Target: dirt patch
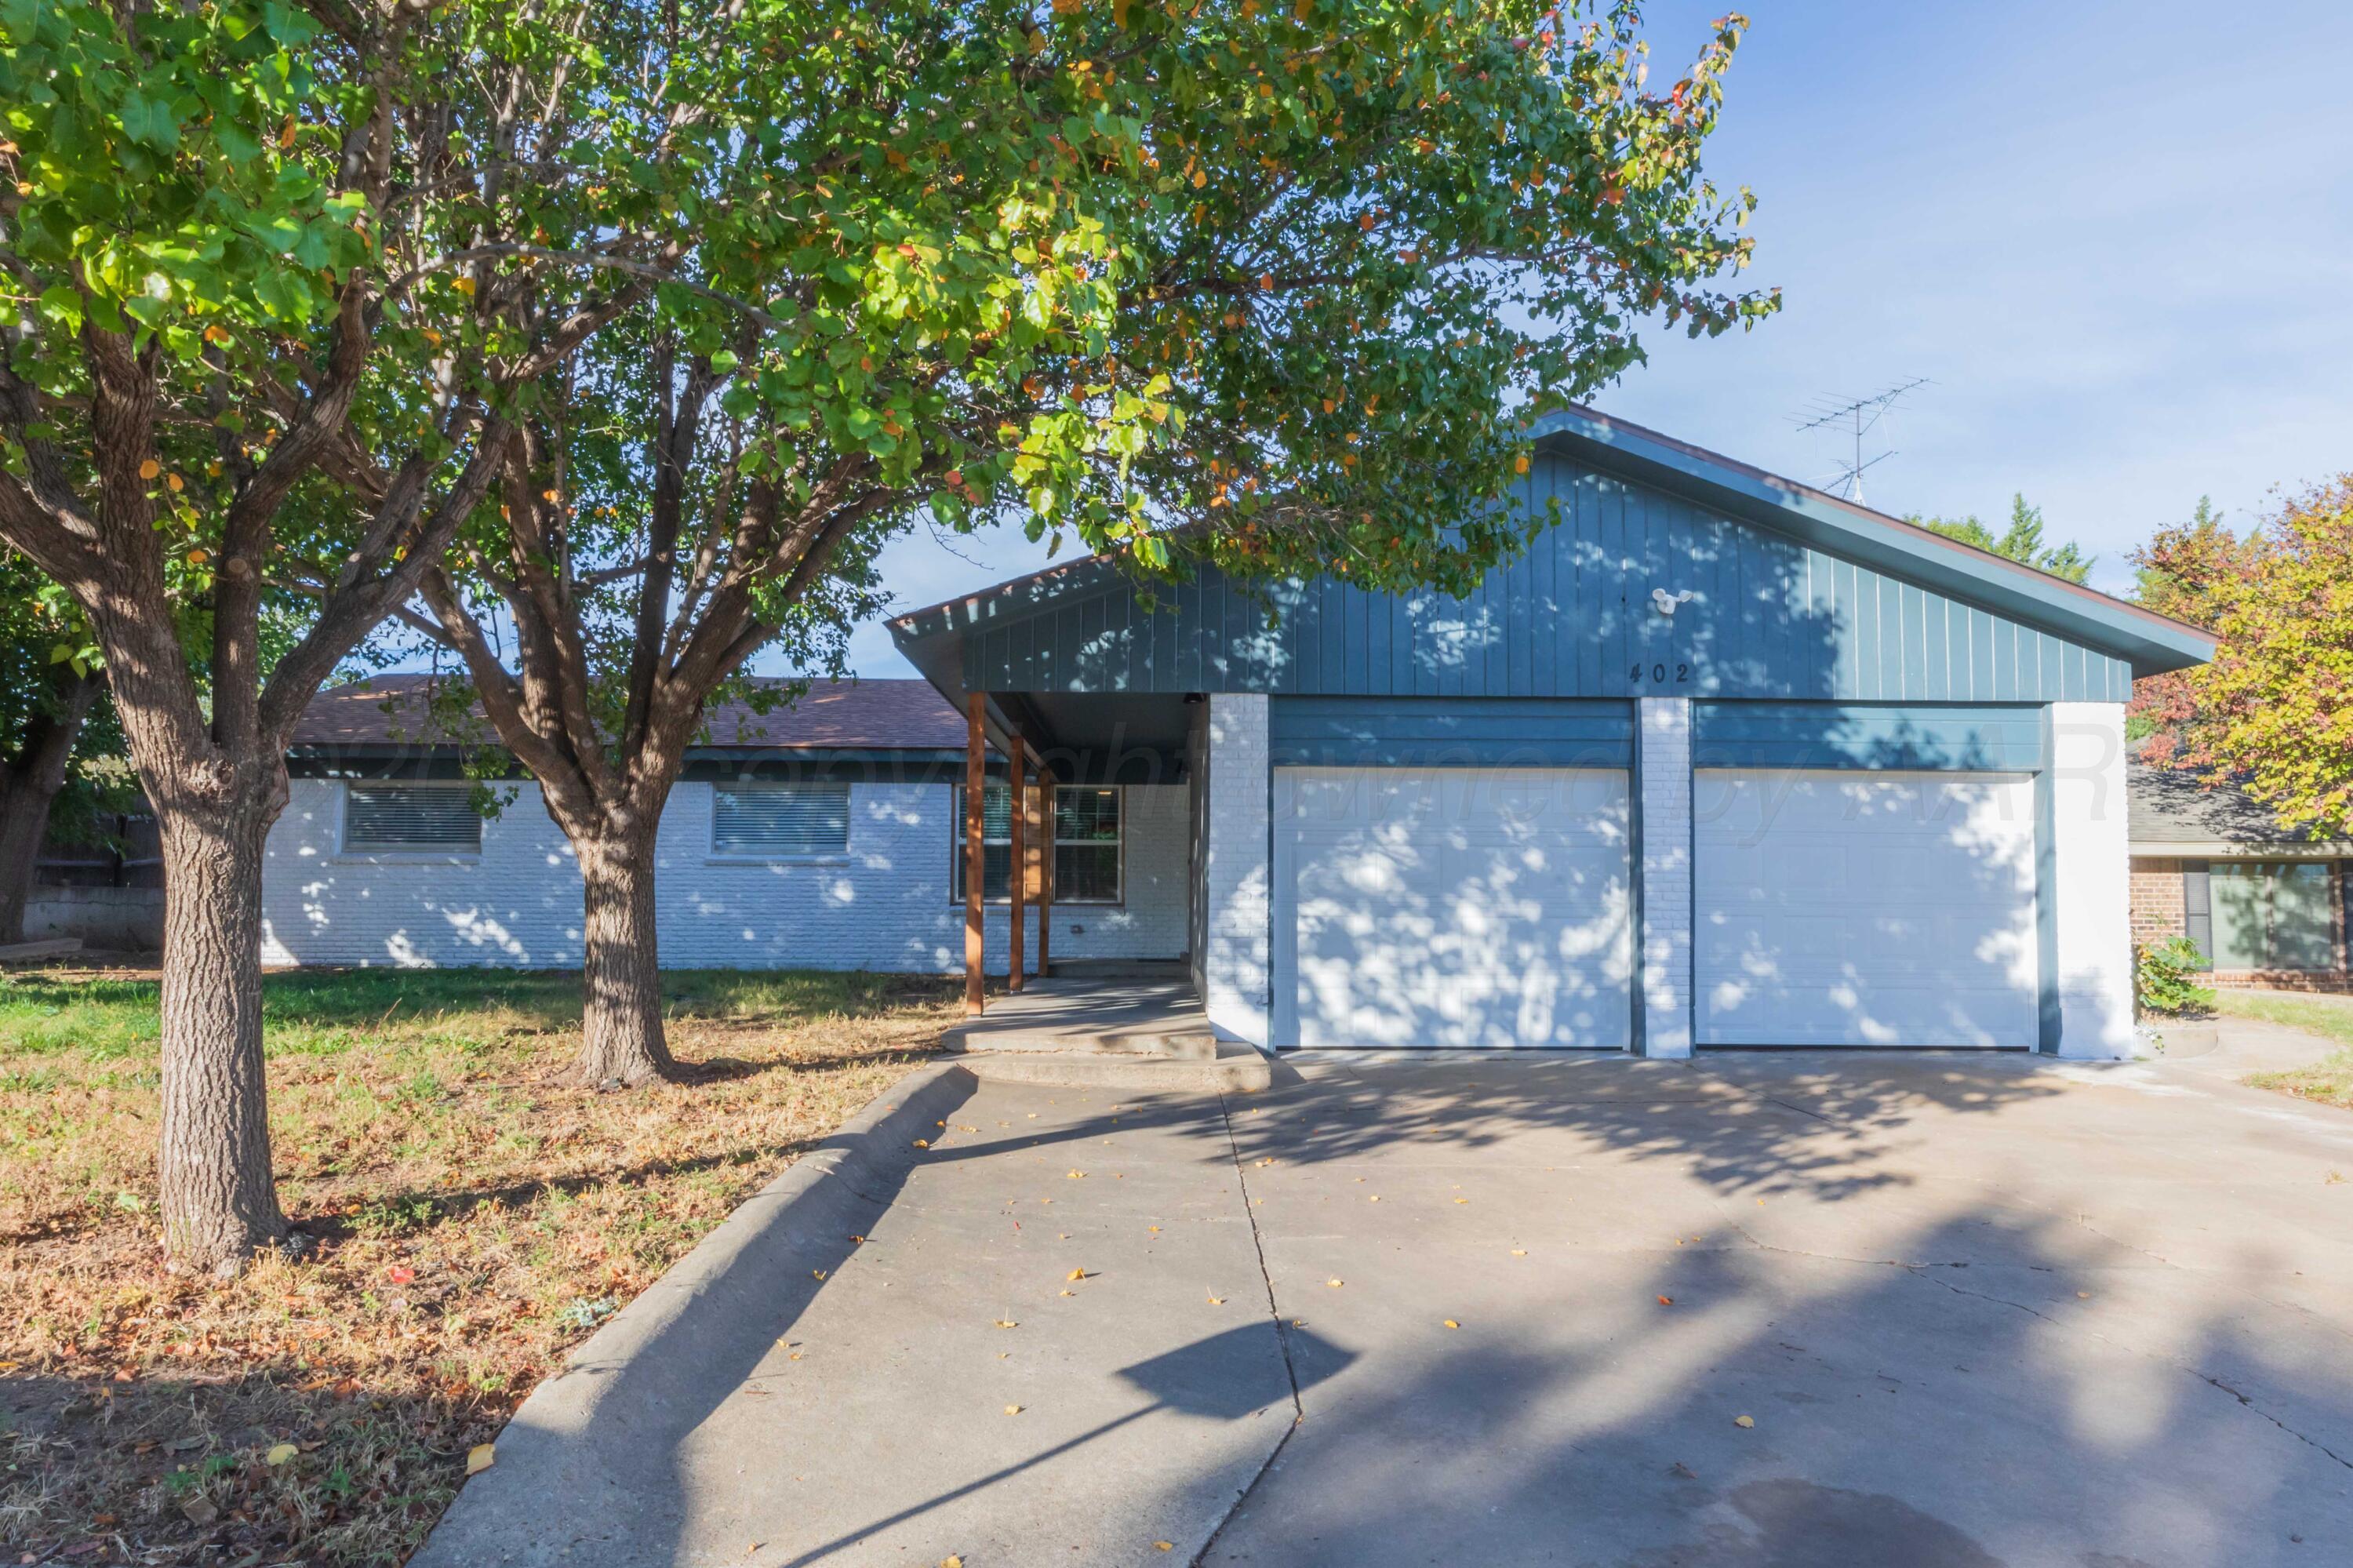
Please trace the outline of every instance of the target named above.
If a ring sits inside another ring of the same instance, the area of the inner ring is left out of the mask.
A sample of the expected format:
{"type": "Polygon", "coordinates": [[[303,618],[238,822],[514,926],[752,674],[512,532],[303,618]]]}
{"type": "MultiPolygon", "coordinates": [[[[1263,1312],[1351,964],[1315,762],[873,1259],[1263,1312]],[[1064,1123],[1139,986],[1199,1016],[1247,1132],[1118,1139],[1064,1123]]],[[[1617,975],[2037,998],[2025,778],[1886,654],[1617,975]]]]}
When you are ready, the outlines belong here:
{"type": "Polygon", "coordinates": [[[8,1468],[0,1481],[0,1540],[11,1552],[72,1563],[390,1564],[415,1548],[462,1480],[466,1456],[570,1350],[755,1190],[927,1054],[957,1011],[947,983],[880,976],[688,973],[667,976],[673,1048],[683,1062],[714,1065],[688,1085],[610,1095],[565,1083],[577,1018],[576,977],[559,975],[273,975],[268,981],[272,1115],[281,1195],[302,1237],[227,1286],[179,1277],[163,1267],[153,1214],[154,980],[134,972],[47,970],[0,975],[0,1430],[8,1468]]]}

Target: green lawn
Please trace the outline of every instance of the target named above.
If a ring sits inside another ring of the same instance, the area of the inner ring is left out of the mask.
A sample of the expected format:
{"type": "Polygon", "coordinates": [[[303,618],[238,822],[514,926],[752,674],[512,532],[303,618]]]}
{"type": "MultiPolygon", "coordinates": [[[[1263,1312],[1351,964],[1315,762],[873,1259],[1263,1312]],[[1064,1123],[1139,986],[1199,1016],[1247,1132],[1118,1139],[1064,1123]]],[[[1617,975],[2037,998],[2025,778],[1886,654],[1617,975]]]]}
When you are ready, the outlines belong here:
{"type": "Polygon", "coordinates": [[[271,1118],[279,1189],[290,1217],[315,1244],[299,1259],[273,1254],[226,1286],[163,1268],[153,1209],[159,988],[153,974],[58,969],[0,971],[0,1539],[10,1560],[291,1563],[336,1568],[396,1564],[419,1542],[461,1479],[464,1457],[569,1350],[793,1159],[911,1068],[959,1012],[959,986],[933,979],[816,972],[678,971],[664,976],[673,1053],[709,1070],[693,1084],[607,1095],[569,1081],[580,1010],[576,974],[390,970],[275,973],[264,980],[271,1118]]]}
{"type": "Polygon", "coordinates": [[[2251,1085],[2348,1108],[2353,1108],[2353,999],[2225,990],[2217,991],[2216,1011],[2226,1016],[2247,1018],[2304,1031],[2337,1043],[2340,1048],[2318,1063],[2302,1068],[2251,1075],[2246,1081],[2251,1085]]]}

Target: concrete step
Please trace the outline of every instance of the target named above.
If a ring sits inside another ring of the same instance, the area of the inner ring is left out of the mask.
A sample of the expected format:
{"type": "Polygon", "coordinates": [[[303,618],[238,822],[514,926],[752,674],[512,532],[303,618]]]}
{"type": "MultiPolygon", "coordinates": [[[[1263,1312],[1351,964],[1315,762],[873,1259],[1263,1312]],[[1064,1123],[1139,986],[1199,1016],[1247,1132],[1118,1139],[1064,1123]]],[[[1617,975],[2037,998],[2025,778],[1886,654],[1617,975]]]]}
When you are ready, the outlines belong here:
{"type": "Polygon", "coordinates": [[[1182,980],[1188,977],[1188,966],[1185,959],[1077,959],[1050,962],[1046,975],[1056,979],[1182,980]]]}
{"type": "Polygon", "coordinates": [[[984,1034],[975,1033],[967,1024],[955,1024],[942,1033],[942,1045],[949,1052],[960,1054],[1102,1054],[1198,1061],[1215,1060],[1219,1044],[1213,1033],[1208,1031],[1113,1030],[1083,1034],[1068,1032],[1043,1031],[1034,1033],[1000,1030],[984,1034]]]}
{"type": "Polygon", "coordinates": [[[955,1065],[985,1080],[1117,1088],[1140,1092],[1252,1092],[1269,1087],[1272,1080],[1272,1062],[1252,1046],[1229,1042],[1217,1044],[1214,1054],[1207,1059],[1091,1051],[977,1051],[955,1056],[955,1065]]]}

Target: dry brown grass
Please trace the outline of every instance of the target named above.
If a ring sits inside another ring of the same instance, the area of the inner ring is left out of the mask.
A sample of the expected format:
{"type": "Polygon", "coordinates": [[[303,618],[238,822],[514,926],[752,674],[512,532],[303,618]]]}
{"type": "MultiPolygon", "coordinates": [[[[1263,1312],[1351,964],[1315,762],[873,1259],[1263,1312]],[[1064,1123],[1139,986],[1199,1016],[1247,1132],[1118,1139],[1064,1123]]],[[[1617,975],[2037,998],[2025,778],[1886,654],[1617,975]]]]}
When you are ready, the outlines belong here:
{"type": "Polygon", "coordinates": [[[698,1085],[608,1096],[559,1082],[576,1036],[576,979],[552,975],[288,974],[269,979],[272,1117],[282,1197],[313,1245],[300,1257],[271,1255],[228,1286],[166,1272],[153,1220],[154,988],[152,978],[47,970],[0,975],[0,1542],[25,1562],[385,1565],[412,1551],[459,1486],[465,1458],[565,1353],[780,1169],[908,1070],[954,1016],[950,987],[937,981],[849,975],[684,973],[665,976],[681,1058],[720,1066],[698,1085]]]}

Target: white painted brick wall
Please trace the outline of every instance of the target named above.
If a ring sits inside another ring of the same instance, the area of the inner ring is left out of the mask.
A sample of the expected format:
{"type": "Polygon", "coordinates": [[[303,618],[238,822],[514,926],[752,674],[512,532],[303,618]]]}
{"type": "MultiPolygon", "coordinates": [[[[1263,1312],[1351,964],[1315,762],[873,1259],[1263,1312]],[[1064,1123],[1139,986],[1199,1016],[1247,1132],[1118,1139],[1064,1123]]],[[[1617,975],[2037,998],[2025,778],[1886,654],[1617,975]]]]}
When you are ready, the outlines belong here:
{"type": "Polygon", "coordinates": [[[2053,874],[2057,988],[2061,1022],[2058,1055],[2080,1059],[2127,1059],[2133,1053],[2128,822],[2123,705],[2103,703],[2059,703],[2044,708],[2047,752],[2052,760],[2050,843],[2053,874]]]}
{"type": "Polygon", "coordinates": [[[1637,703],[1641,860],[1641,982],[1642,990],[1642,1038],[1637,1044],[1645,1055],[1688,1058],[1694,1043],[1692,718],[1688,698],[1645,698],[1637,703]]]}
{"type": "Polygon", "coordinates": [[[1205,901],[1204,1002],[1211,1025],[1220,1035],[1266,1048],[1270,1044],[1271,919],[1269,699],[1261,694],[1211,694],[1209,699],[1207,763],[1207,846],[1203,859],[1201,895],[1205,901]]]}
{"type": "MultiPolygon", "coordinates": [[[[687,782],[673,790],[657,843],[659,938],[663,967],[797,967],[955,973],[963,970],[963,907],[950,899],[952,785],[852,785],[849,854],[827,863],[713,862],[709,855],[712,786],[687,782]]],[[[580,961],[581,891],[570,850],[530,784],[483,831],[480,856],[406,858],[339,855],[340,782],[296,779],[287,809],[272,830],[265,860],[265,961],[271,964],[570,967],[580,961]]],[[[1056,959],[1176,959],[1187,941],[1187,806],[1182,785],[1126,789],[1127,842],[1124,906],[1057,905],[1052,948],[1056,959]]],[[[1008,952],[1008,915],[1001,904],[987,912],[988,969],[1001,974],[1008,952]]],[[[1028,951],[1037,953],[1033,909],[1028,951]]]]}

